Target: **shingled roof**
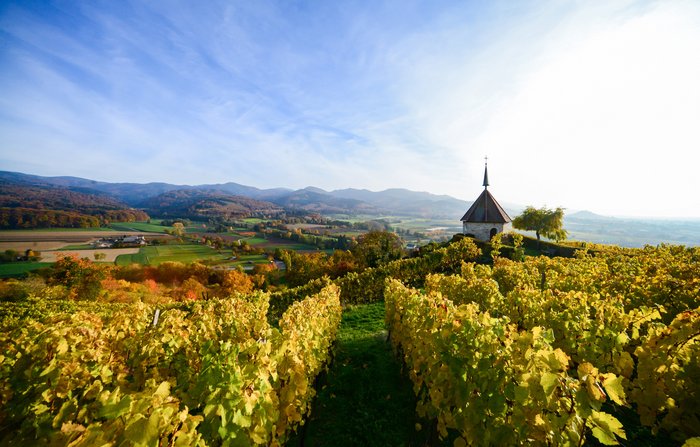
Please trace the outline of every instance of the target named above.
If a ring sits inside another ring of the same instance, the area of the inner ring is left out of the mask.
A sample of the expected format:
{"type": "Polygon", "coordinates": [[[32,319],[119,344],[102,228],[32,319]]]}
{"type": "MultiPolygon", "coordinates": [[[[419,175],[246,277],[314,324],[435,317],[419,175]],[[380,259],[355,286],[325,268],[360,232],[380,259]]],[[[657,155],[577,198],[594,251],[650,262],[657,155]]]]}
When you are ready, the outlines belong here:
{"type": "Polygon", "coordinates": [[[464,215],[460,221],[467,222],[506,223],[511,222],[511,219],[505,211],[487,189],[489,185],[488,179],[487,164],[485,167],[483,185],[485,189],[464,215]]]}
{"type": "Polygon", "coordinates": [[[511,219],[505,211],[486,188],[480,195],[460,220],[464,222],[477,222],[500,223],[506,223],[511,222],[511,219]]]}

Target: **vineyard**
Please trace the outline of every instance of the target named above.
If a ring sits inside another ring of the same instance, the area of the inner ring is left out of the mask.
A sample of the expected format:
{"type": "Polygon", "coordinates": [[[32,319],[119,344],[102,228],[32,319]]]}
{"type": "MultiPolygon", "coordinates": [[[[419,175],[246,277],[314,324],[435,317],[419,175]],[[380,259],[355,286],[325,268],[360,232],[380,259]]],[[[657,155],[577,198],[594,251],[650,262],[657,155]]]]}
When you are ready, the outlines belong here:
{"type": "Polygon", "coordinates": [[[126,443],[130,445],[280,445],[308,412],[314,394],[313,381],[326,363],[340,321],[341,311],[337,287],[329,286],[320,292],[290,306],[279,321],[279,328],[270,327],[266,318],[269,296],[262,293],[174,306],[162,311],[141,303],[115,307],[105,304],[89,312],[59,313],[40,321],[31,321],[2,336],[0,415],[3,445],[97,445],[126,443]]]}
{"type": "Polygon", "coordinates": [[[428,274],[422,291],[405,287],[400,281],[390,280],[385,291],[387,324],[391,332],[391,342],[406,364],[419,400],[418,413],[437,420],[440,437],[454,436],[454,445],[581,445],[589,433],[602,444],[613,445],[627,438],[625,428],[616,415],[625,415],[628,408],[635,409],[642,424],[656,434],[662,431],[678,443],[700,435],[700,415],[698,390],[700,343],[700,253],[697,249],[665,248],[610,252],[593,257],[582,254],[576,259],[529,258],[525,263],[496,258],[493,266],[464,263],[459,275],[428,274]]]}
{"type": "Polygon", "coordinates": [[[303,286],[272,293],[256,292],[220,298],[165,302],[139,301],[117,303],[99,299],[88,302],[53,296],[49,286],[43,295],[1,304],[0,365],[0,445],[284,445],[314,412],[315,381],[332,362],[342,309],[384,302],[388,339],[415,392],[417,417],[435,432],[430,443],[442,445],[644,445],[699,445],[700,436],[700,249],[671,246],[624,249],[600,246],[590,253],[581,250],[572,258],[529,257],[517,262],[493,252],[488,258],[467,238],[415,258],[399,260],[334,279],[320,278],[303,286]]]}

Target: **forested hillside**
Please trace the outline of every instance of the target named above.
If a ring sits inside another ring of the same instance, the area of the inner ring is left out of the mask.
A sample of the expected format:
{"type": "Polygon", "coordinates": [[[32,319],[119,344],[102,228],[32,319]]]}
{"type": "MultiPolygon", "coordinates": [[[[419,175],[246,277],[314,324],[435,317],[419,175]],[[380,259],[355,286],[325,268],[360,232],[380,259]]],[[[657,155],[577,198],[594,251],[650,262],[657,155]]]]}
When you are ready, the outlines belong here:
{"type": "Polygon", "coordinates": [[[139,206],[146,209],[148,213],[154,216],[165,217],[169,216],[182,218],[201,219],[217,218],[227,220],[252,216],[261,217],[272,217],[283,213],[283,208],[270,202],[265,202],[214,190],[192,190],[188,189],[167,192],[141,202],[139,206]]]}
{"type": "Polygon", "coordinates": [[[148,216],[145,212],[133,209],[124,203],[106,195],[81,192],[58,187],[46,186],[33,186],[8,183],[0,183],[0,228],[7,229],[38,228],[68,227],[79,228],[97,227],[110,222],[127,222],[148,220],[148,216]]]}

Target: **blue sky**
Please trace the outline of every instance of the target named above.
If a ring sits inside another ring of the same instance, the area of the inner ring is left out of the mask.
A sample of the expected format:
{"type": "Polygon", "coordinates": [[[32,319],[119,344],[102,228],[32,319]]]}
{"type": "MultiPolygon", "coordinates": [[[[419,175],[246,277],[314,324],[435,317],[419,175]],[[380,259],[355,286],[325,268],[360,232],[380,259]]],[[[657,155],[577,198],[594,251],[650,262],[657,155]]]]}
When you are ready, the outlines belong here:
{"type": "Polygon", "coordinates": [[[491,189],[501,202],[585,209],[609,215],[700,217],[700,1],[637,2],[633,1],[255,1],[34,1],[0,2],[0,169],[43,175],[71,175],[106,181],[201,183],[235,182],[261,187],[384,188],[403,187],[473,200],[480,192],[484,155],[489,155],[491,189]]]}

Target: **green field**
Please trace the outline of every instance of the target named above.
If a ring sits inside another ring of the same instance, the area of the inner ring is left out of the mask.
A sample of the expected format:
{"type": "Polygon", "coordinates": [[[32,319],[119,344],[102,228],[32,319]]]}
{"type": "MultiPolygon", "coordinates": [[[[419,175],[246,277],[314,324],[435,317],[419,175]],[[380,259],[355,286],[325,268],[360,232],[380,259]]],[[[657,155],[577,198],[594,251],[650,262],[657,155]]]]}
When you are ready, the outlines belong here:
{"type": "Polygon", "coordinates": [[[17,276],[21,276],[31,271],[36,270],[40,268],[47,267],[52,265],[52,263],[38,262],[15,262],[11,263],[6,263],[0,264],[0,278],[3,278],[17,276]]]}
{"type": "Polygon", "coordinates": [[[83,250],[94,249],[94,247],[90,244],[70,244],[72,245],[67,245],[60,248],[60,250],[83,250]]]}
{"type": "Polygon", "coordinates": [[[114,223],[110,224],[110,228],[116,231],[139,231],[144,232],[165,233],[165,230],[171,228],[166,226],[162,226],[158,223],[138,222],[123,222],[119,223],[114,223]]]}
{"type": "MultiPolygon", "coordinates": [[[[317,247],[310,245],[305,244],[291,241],[287,242],[283,242],[275,243],[273,250],[277,248],[284,250],[303,251],[321,251],[317,247]]],[[[264,248],[270,248],[269,246],[264,248]]]]}
{"type": "Polygon", "coordinates": [[[251,237],[247,238],[242,238],[241,240],[246,242],[250,245],[254,246],[255,245],[259,245],[264,244],[268,242],[268,240],[260,237],[251,237]]]}
{"type": "Polygon", "coordinates": [[[141,248],[138,253],[134,254],[117,256],[115,263],[121,266],[137,263],[145,265],[157,265],[166,262],[173,261],[186,263],[200,260],[215,261],[223,261],[229,259],[229,255],[220,253],[210,247],[204,245],[185,244],[181,245],[148,246],[141,248]]]}
{"type": "MultiPolygon", "coordinates": [[[[208,232],[209,228],[205,222],[192,222],[186,227],[185,228],[185,232],[188,233],[204,233],[208,232]]],[[[167,228],[169,227],[164,227],[167,228]]]]}

